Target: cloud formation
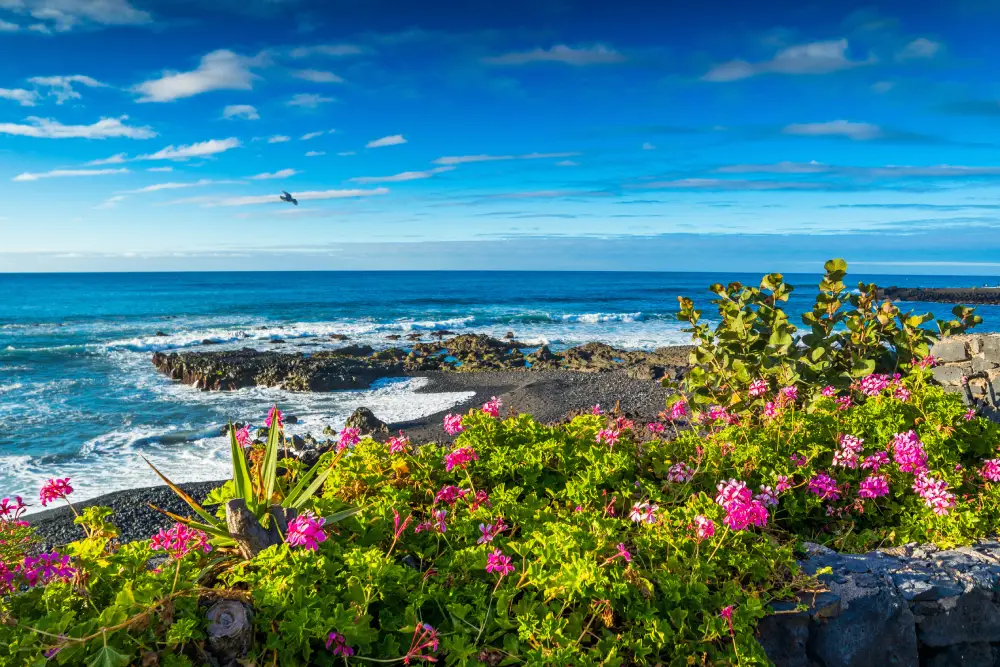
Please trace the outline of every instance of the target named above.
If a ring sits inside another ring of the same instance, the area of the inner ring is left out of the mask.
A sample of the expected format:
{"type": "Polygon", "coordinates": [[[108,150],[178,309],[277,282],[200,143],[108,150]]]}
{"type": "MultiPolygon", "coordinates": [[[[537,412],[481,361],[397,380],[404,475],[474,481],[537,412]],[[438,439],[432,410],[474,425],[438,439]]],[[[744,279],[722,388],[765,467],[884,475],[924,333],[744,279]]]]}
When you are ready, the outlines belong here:
{"type": "Polygon", "coordinates": [[[229,105],[224,108],[223,113],[223,119],[229,119],[260,120],[259,112],[254,106],[245,104],[240,105],[229,105]]]}
{"type": "Polygon", "coordinates": [[[155,184],[132,190],[124,191],[124,194],[141,194],[166,190],[183,189],[193,187],[197,187],[215,184],[231,183],[233,181],[215,181],[208,179],[201,179],[194,182],[170,182],[155,184]]]}
{"type": "MultiPolygon", "coordinates": [[[[320,191],[295,192],[295,198],[300,201],[325,200],[331,199],[365,197],[385,194],[389,192],[388,188],[381,187],[372,189],[340,189],[320,191]]],[[[206,204],[212,206],[238,206],[282,203],[276,194],[272,195],[253,196],[226,198],[206,204]]]]}
{"type": "Polygon", "coordinates": [[[37,92],[24,89],[12,89],[0,88],[0,99],[5,99],[17,102],[22,106],[34,106],[40,97],[37,92]]]}
{"type": "Polygon", "coordinates": [[[148,12],[136,9],[128,0],[0,0],[0,8],[7,9],[22,15],[26,15],[39,22],[28,28],[38,32],[46,33],[57,32],[67,32],[79,27],[91,25],[131,25],[146,24],[152,22],[152,17],[148,12]]]}
{"type": "Polygon", "coordinates": [[[176,146],[170,145],[152,154],[137,156],[134,160],[184,160],[197,157],[206,157],[224,152],[241,146],[240,140],[234,138],[220,140],[214,139],[188,145],[176,146]]]}
{"type": "Polygon", "coordinates": [[[528,51],[512,52],[493,57],[484,58],[483,62],[493,65],[507,65],[514,66],[542,62],[553,62],[576,66],[620,63],[626,60],[625,56],[616,50],[600,44],[591,47],[575,48],[561,44],[547,49],[537,48],[528,51]]]}
{"type": "Polygon", "coordinates": [[[107,175],[128,173],[129,169],[124,168],[116,169],[60,169],[39,173],[22,173],[14,177],[12,180],[17,182],[32,181],[49,178],[72,177],[81,177],[107,175]]]}
{"type": "Polygon", "coordinates": [[[286,168],[272,173],[262,173],[249,177],[249,180],[265,180],[287,178],[294,176],[300,172],[290,168],[286,168]]]}
{"type": "Polygon", "coordinates": [[[375,140],[370,141],[366,144],[366,148],[376,148],[404,144],[408,141],[400,134],[383,137],[375,140]]]}
{"type": "Polygon", "coordinates": [[[850,60],[847,55],[848,39],[815,42],[788,47],[780,51],[770,60],[753,63],[737,59],[715,66],[701,78],[711,82],[730,82],[770,73],[776,74],[799,75],[824,74],[870,64],[876,62],[873,57],[862,61],[850,60]]]}
{"type": "Polygon", "coordinates": [[[28,81],[38,86],[49,88],[48,95],[56,98],[56,103],[61,104],[72,99],[80,99],[82,95],[73,88],[74,84],[79,84],[91,88],[101,88],[108,87],[108,85],[86,75],[71,75],[65,76],[32,77],[28,81]]]}
{"type": "Polygon", "coordinates": [[[943,48],[941,43],[926,38],[920,37],[910,42],[896,54],[896,59],[899,61],[922,60],[934,58],[943,48]]]}
{"type": "Polygon", "coordinates": [[[268,138],[266,142],[270,144],[283,143],[287,142],[291,140],[289,136],[283,135],[275,135],[268,138]]]}
{"type": "Polygon", "coordinates": [[[533,153],[518,155],[491,155],[487,154],[456,156],[445,156],[433,160],[433,164],[446,165],[455,165],[471,163],[494,161],[519,160],[550,159],[566,158],[580,156],[580,152],[561,152],[557,153],[533,153]]]}
{"type": "Polygon", "coordinates": [[[351,182],[366,184],[375,183],[400,182],[425,179],[430,178],[437,174],[454,170],[455,166],[444,166],[422,171],[408,171],[389,176],[371,177],[358,177],[347,179],[351,182]]]}
{"type": "Polygon", "coordinates": [[[326,44],[324,45],[317,45],[292,49],[288,54],[293,58],[304,58],[316,55],[333,56],[337,57],[344,56],[357,55],[363,53],[364,49],[360,46],[349,44],[326,44]]]}
{"type": "Polygon", "coordinates": [[[332,72],[312,69],[291,71],[292,76],[296,78],[317,83],[341,83],[345,80],[332,72]]]}
{"type": "Polygon", "coordinates": [[[137,102],[169,102],[216,90],[251,90],[253,81],[256,77],[250,68],[261,64],[259,59],[244,57],[224,48],[210,53],[202,57],[197,69],[186,72],[166,71],[160,76],[136,85],[133,90],[141,95],[137,102]]]}
{"type": "Polygon", "coordinates": [[[123,122],[129,117],[124,115],[117,118],[103,118],[91,125],[64,125],[55,120],[36,117],[29,117],[25,120],[31,124],[0,123],[0,134],[4,134],[29,137],[58,139],[75,138],[101,139],[114,138],[148,139],[158,135],[150,127],[136,127],[127,125],[123,122]]]}
{"type": "Polygon", "coordinates": [[[295,94],[290,100],[286,102],[286,106],[314,109],[323,104],[334,102],[336,98],[315,94],[295,94]]]}
{"type": "Polygon", "coordinates": [[[843,120],[836,120],[827,122],[813,123],[797,123],[788,125],[781,131],[785,134],[804,136],[839,136],[858,141],[862,141],[876,139],[884,136],[882,129],[878,126],[870,123],[854,122],[843,120]]]}

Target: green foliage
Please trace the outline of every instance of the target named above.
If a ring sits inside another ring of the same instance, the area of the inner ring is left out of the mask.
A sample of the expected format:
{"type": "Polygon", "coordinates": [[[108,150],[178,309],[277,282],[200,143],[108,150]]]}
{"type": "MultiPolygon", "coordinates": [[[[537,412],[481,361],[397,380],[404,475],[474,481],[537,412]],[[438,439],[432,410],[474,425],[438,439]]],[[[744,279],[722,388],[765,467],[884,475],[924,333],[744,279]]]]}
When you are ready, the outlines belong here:
{"type": "Polygon", "coordinates": [[[750,384],[761,377],[778,386],[797,385],[817,392],[826,385],[845,389],[853,380],[876,372],[889,373],[905,370],[927,355],[930,347],[939,337],[963,332],[983,321],[973,310],[959,305],[952,310],[957,319],[937,322],[937,333],[921,326],[933,320],[932,314],[916,315],[902,312],[889,301],[879,303],[877,286],[860,282],[853,294],[844,283],[848,264],[842,259],[827,260],[813,309],[803,314],[802,321],[808,329],[801,334],[781,307],[793,289],[778,272],[764,276],[757,288],[734,282],[728,285],[714,284],[709,289],[719,297],[711,302],[718,307],[719,321],[714,328],[703,321],[691,298],[679,297],[679,320],[687,322],[696,348],[691,354],[692,368],[682,387],[696,405],[721,404],[741,410],[750,384]]]}

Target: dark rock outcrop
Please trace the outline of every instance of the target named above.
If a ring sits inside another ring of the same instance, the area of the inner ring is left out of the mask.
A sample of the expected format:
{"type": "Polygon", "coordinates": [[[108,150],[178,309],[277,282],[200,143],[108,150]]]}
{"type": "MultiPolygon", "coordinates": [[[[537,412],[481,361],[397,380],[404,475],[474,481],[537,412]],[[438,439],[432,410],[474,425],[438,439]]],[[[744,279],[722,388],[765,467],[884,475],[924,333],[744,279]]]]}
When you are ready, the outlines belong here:
{"type": "Polygon", "coordinates": [[[937,302],[975,305],[980,304],[1000,304],[1000,287],[944,288],[902,288],[893,286],[885,288],[879,290],[879,295],[883,298],[895,301],[937,302]]]}
{"type": "Polygon", "coordinates": [[[357,428],[362,436],[375,435],[389,435],[389,430],[388,425],[384,422],[376,417],[372,411],[365,407],[359,407],[354,412],[346,421],[345,427],[350,428],[357,428]]]}

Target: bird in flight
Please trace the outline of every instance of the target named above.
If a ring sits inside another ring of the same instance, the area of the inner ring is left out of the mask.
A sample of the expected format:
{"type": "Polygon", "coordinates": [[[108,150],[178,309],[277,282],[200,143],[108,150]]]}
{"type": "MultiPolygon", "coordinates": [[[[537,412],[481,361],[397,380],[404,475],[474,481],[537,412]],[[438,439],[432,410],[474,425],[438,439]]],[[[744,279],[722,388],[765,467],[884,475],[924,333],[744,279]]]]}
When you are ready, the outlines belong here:
{"type": "Polygon", "coordinates": [[[282,195],[279,197],[282,201],[291,203],[297,206],[298,202],[291,194],[286,191],[282,191],[282,195]]]}

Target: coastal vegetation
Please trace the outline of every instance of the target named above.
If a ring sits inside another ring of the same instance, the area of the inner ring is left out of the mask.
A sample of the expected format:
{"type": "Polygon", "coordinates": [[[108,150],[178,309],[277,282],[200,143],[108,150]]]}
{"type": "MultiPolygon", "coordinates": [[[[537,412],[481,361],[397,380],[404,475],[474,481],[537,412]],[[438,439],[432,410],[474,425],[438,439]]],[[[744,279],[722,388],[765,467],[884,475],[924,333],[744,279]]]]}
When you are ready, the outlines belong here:
{"type": "MultiPolygon", "coordinates": [[[[710,326],[684,297],[679,312],[693,336],[692,365],[658,420],[644,423],[609,406],[593,406],[563,423],[545,425],[524,414],[509,414],[499,398],[444,420],[445,442],[414,445],[404,432],[380,442],[349,427],[311,469],[287,455],[281,411],[275,406],[260,433],[245,426],[229,428],[234,475],[201,505],[175,486],[192,511],[149,540],[119,545],[111,511],[91,507],[79,515],[80,539],[56,551],[40,551],[20,498],[0,500],[0,665],[164,665],[241,664],[264,665],[764,665],[770,661],[757,639],[757,626],[775,603],[822,591],[822,583],[797,566],[806,541],[849,552],[914,542],[961,546],[996,532],[1000,518],[1000,427],[933,383],[931,344],[979,323],[974,311],[956,306],[953,319],[928,329],[932,316],[906,313],[878,300],[875,285],[845,288],[846,263],[832,259],[801,333],[780,308],[791,289],[778,273],[765,276],[758,287],[712,285],[719,312],[710,326]],[[229,608],[225,624],[212,610],[229,608]]],[[[72,480],[54,477],[41,491],[41,504],[72,501],[72,480]]]]}

